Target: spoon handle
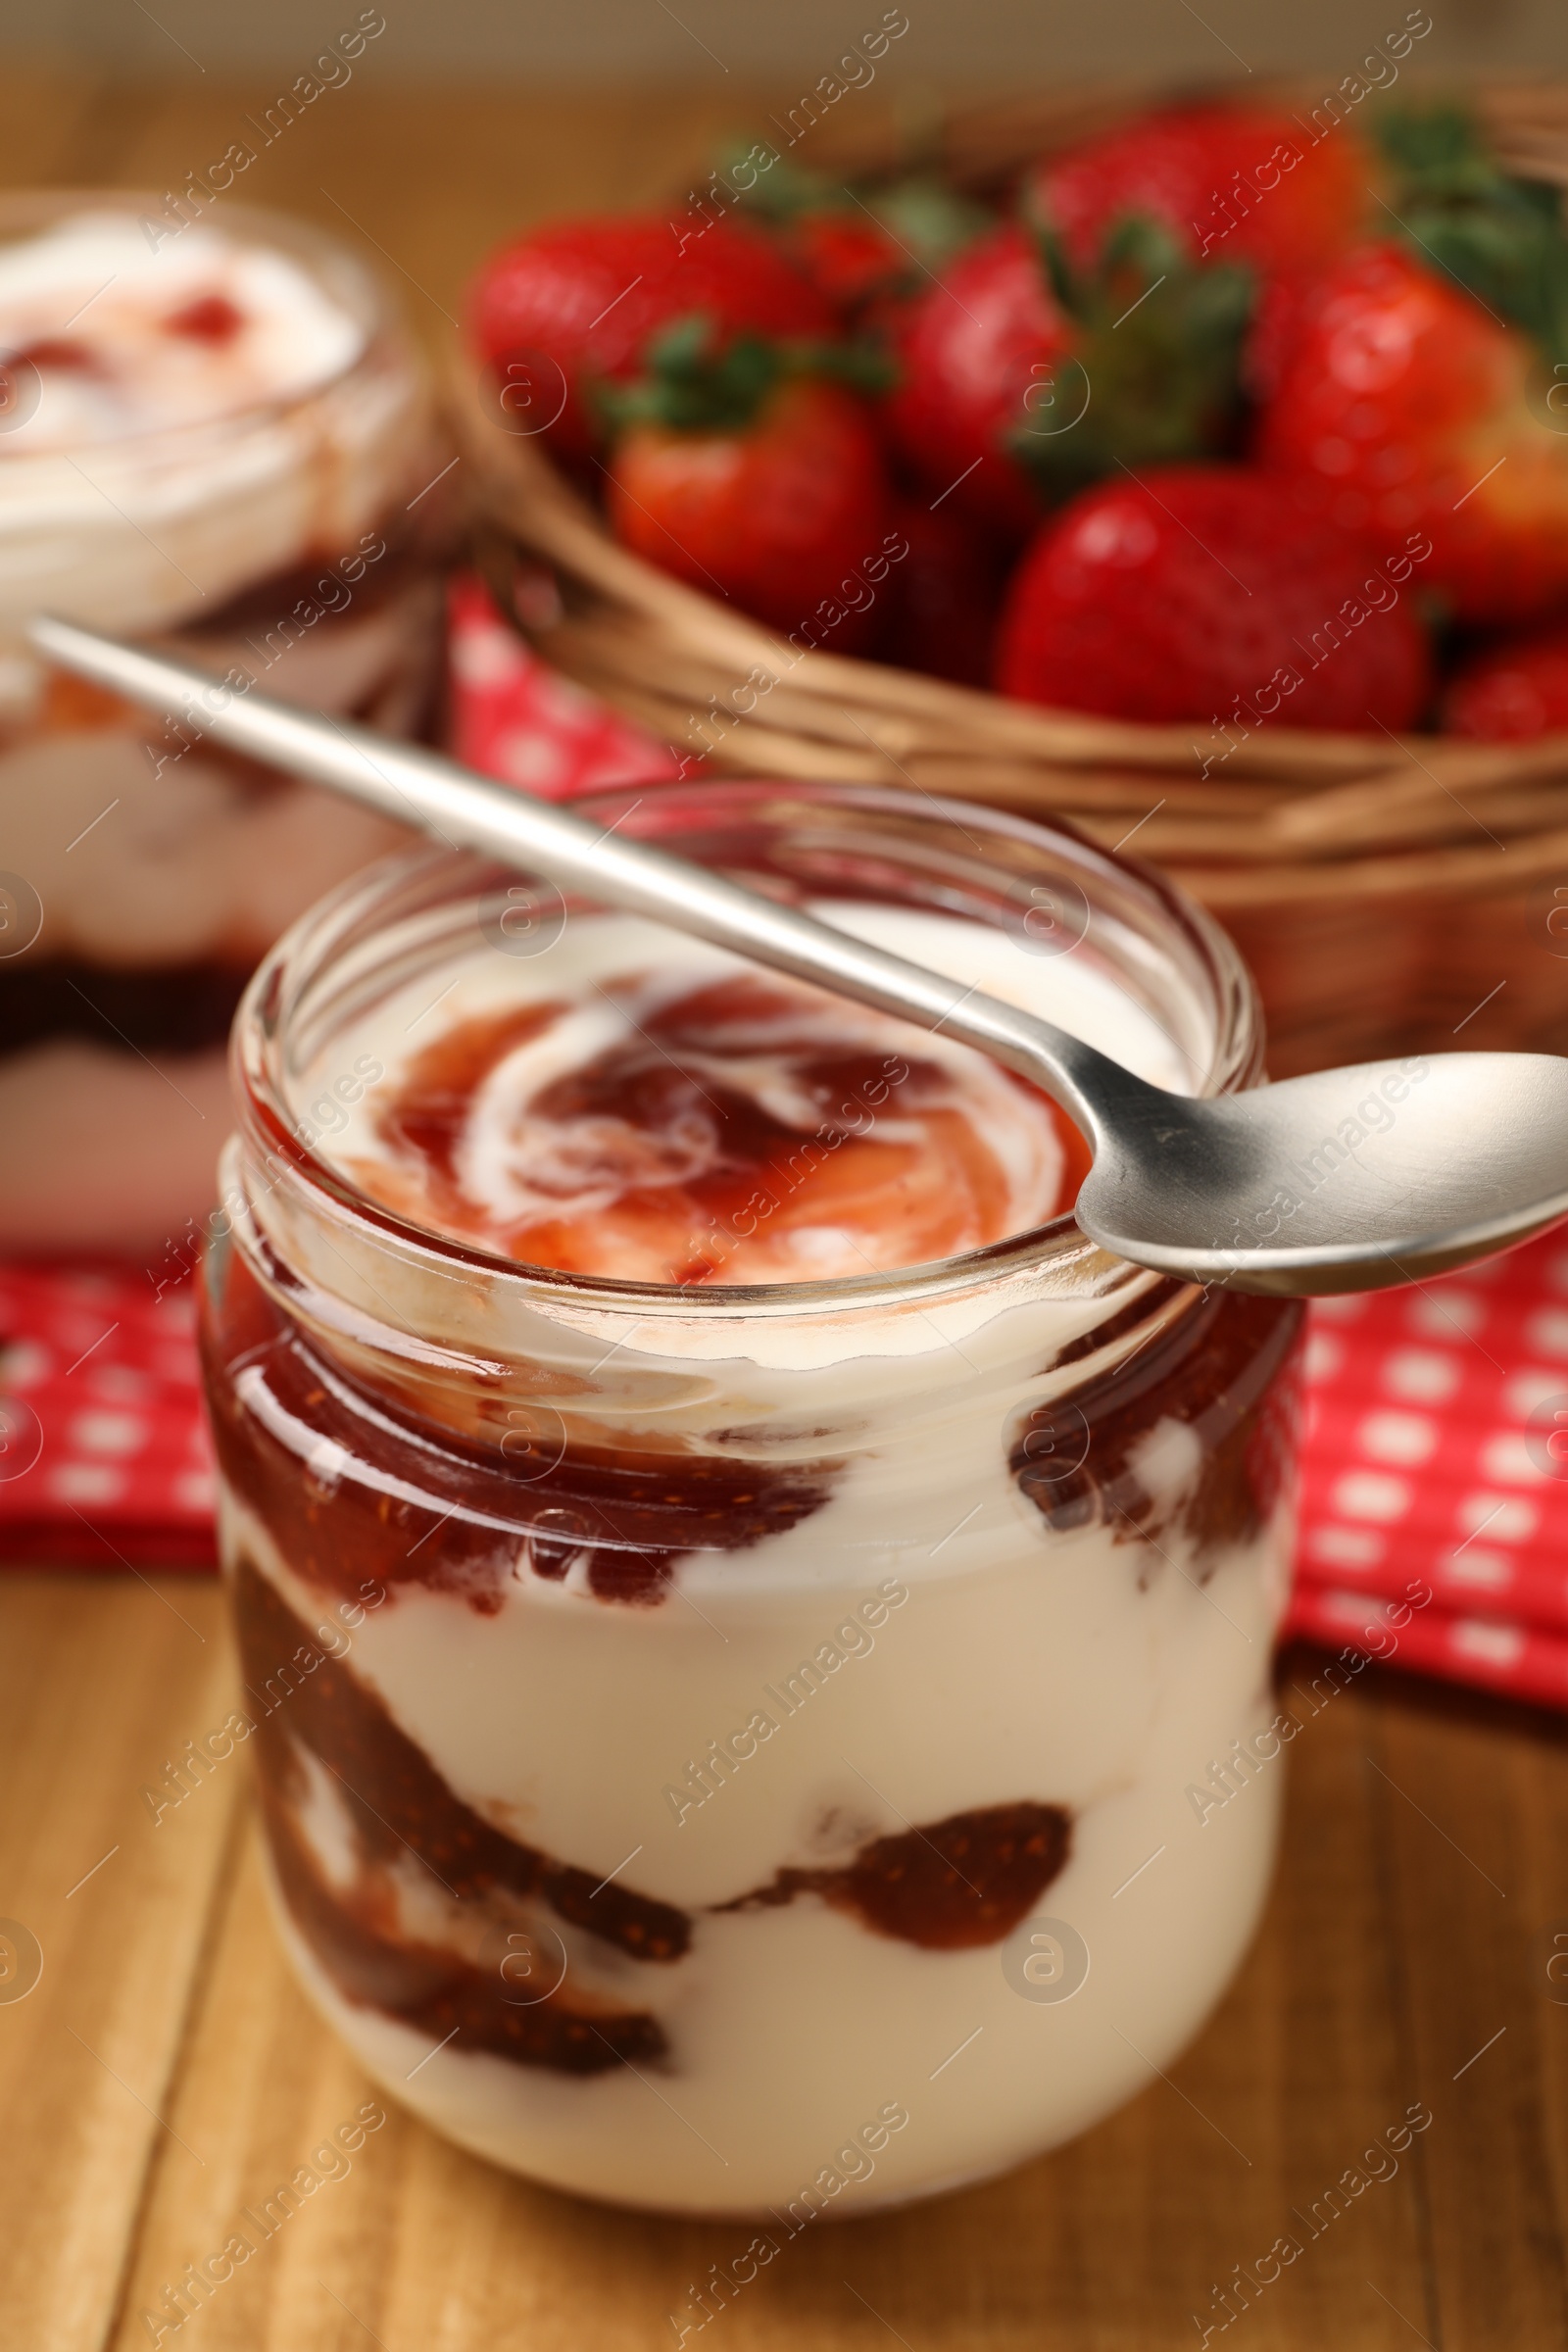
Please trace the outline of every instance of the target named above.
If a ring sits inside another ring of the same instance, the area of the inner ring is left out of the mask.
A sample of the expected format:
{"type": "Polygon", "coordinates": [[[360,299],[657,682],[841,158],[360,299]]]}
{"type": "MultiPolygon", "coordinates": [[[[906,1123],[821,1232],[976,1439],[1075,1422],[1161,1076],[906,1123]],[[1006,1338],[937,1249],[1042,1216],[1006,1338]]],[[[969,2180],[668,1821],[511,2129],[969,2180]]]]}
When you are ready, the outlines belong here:
{"type": "Polygon", "coordinates": [[[41,615],[30,624],[31,641],[52,661],[135,704],[162,712],[219,744],[362,802],[396,821],[546,876],[558,885],[651,918],[843,996],[974,1046],[1039,1084],[1062,1105],[1098,1150],[1102,1135],[1095,1102],[1140,1085],[1118,1065],[1049,1022],[873,946],[682,858],[606,829],[422,748],[394,741],[358,725],[301,710],[191,665],[53,617],[41,615]]]}

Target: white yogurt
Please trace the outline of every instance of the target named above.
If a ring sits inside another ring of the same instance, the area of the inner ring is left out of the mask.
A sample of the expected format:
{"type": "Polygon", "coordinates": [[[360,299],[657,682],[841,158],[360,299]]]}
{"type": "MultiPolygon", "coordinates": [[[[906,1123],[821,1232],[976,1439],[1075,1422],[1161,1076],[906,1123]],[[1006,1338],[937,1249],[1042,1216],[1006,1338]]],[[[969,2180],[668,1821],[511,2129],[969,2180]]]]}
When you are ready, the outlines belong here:
{"type": "Polygon", "coordinates": [[[20,641],[24,619],[40,607],[107,628],[143,633],[213,615],[242,587],[318,556],[325,563],[349,552],[404,485],[427,431],[422,391],[404,355],[373,350],[367,280],[363,313],[286,251],[203,223],[153,244],[132,212],[85,209],[0,249],[0,354],[10,385],[0,450],[0,717],[25,713],[38,672],[20,641]],[[206,312],[208,331],[180,327],[206,312]]]}
{"type": "Polygon", "coordinates": [[[213,226],[195,226],[153,247],[139,220],[108,210],[66,219],[34,238],[0,247],[0,353],[10,364],[18,353],[39,378],[36,407],[23,395],[7,453],[84,448],[140,434],[200,425],[263,402],[298,399],[349,368],[365,348],[365,330],[296,261],[281,252],[237,242],[213,226]]]}

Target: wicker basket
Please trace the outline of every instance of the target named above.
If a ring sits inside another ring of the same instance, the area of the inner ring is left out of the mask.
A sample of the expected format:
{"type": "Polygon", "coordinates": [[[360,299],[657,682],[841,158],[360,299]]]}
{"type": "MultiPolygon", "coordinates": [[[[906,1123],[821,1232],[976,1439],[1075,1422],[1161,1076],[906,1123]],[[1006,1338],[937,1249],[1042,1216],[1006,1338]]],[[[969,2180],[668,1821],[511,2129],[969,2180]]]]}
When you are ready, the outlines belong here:
{"type": "MultiPolygon", "coordinates": [[[[1219,777],[1201,780],[1191,727],[1152,727],[1039,709],[872,662],[784,645],[765,627],[656,570],[615,544],[536,441],[504,430],[466,368],[454,373],[454,402],[476,516],[478,558],[506,614],[547,661],[715,773],[899,785],[1070,820],[1096,841],[1164,864],[1229,928],[1256,973],[1267,1010],[1275,1074],[1440,1043],[1568,1049],[1568,736],[1513,747],[1264,727],[1238,743],[1219,777]]],[[[1126,90],[967,111],[923,127],[917,151],[969,189],[999,188],[1026,159],[1114,120],[1153,93],[1126,90]]],[[[1494,142],[1513,167],[1568,186],[1568,87],[1490,88],[1481,101],[1494,142]]],[[[834,159],[862,172],[911,160],[907,134],[900,152],[890,137],[834,159]]]]}

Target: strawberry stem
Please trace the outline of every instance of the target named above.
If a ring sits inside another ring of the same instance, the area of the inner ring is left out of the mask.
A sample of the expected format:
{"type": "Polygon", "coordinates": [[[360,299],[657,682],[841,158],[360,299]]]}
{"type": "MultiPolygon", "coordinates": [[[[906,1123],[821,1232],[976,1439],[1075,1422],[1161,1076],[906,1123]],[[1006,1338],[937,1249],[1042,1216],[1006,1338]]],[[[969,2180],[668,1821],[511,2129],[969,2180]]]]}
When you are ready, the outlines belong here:
{"type": "Polygon", "coordinates": [[[878,354],[857,344],[839,345],[805,339],[778,339],[745,331],[719,346],[711,318],[697,312],[668,324],[648,341],[644,374],[630,382],[598,386],[598,405],[614,431],[622,431],[641,423],[686,432],[740,432],[752,425],[772,394],[787,380],[805,377],[835,381],[865,394],[883,390],[889,381],[889,364],[878,354]]]}
{"type": "Polygon", "coordinates": [[[909,259],[906,276],[911,284],[941,268],[989,226],[996,217],[988,208],[947,186],[933,172],[915,171],[886,180],[851,180],[807,169],[791,159],[773,152],[771,163],[743,180],[742,172],[752,164],[748,155],[722,160],[715,175],[734,190],[734,201],[756,217],[783,226],[808,217],[838,214],[880,229],[895,247],[902,246],[909,259]]]}
{"type": "Polygon", "coordinates": [[[1064,498],[1116,466],[1168,463],[1221,451],[1233,442],[1241,413],[1241,344],[1253,308],[1253,278],[1248,268],[1234,265],[1200,267],[1164,225],[1131,215],[1114,224],[1092,265],[1077,270],[1051,226],[1037,229],[1042,263],[1058,305],[1077,325],[1073,352],[1032,413],[1008,437],[1009,447],[1051,501],[1064,498]]]}

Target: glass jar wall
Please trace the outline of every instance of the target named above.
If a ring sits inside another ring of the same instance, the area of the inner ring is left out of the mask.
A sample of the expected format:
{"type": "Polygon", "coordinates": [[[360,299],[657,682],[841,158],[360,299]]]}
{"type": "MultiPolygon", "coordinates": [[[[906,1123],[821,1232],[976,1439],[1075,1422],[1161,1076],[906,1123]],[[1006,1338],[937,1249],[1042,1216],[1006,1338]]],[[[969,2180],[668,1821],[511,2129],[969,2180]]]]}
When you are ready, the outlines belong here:
{"type": "MultiPolygon", "coordinates": [[[[235,1038],[240,1119],[207,1277],[205,1360],[221,1475],[223,1535],[278,1922],[303,1984],[381,2083],[463,2144],[557,2185],[646,2207],[772,2216],[786,2234],[821,2213],[920,2195],[1008,2165],[1081,2131],[1167,2065],[1212,2007],[1246,1949],[1268,1880],[1283,1770],[1268,1749],[1270,1642],[1286,1591],[1298,1305],[1188,1289],[1105,1256],[1066,1217],[960,1257],[832,1281],[680,1287],[541,1271],[406,1222],[355,1183],[332,1143],[385,1080],[394,1027],[485,957],[542,966],[594,911],[444,853],[396,861],[335,895],[284,939],[252,985],[235,1038]],[[1226,1758],[1239,1794],[1221,1809],[1189,1795],[1226,1758]]],[[[600,804],[598,816],[816,906],[913,908],[1040,1010],[1099,1001],[1147,1065],[1212,1092],[1255,1082],[1259,1056],[1250,990],[1221,936],[1156,883],[1069,838],[993,813],[885,794],[716,784],[600,804]]]]}

